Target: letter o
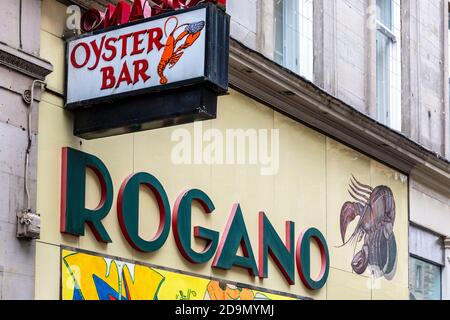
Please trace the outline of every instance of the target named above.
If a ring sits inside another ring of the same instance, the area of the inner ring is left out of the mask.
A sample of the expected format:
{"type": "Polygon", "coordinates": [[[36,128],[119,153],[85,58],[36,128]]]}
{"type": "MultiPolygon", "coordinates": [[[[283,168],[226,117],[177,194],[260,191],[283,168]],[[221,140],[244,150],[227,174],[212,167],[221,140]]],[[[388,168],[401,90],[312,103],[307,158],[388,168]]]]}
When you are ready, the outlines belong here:
{"type": "Polygon", "coordinates": [[[303,283],[308,289],[315,290],[321,289],[325,284],[327,280],[329,272],[329,256],[328,247],[325,238],[319,230],[315,228],[310,228],[305,231],[299,236],[296,249],[296,260],[298,273],[303,283]],[[310,239],[314,239],[318,245],[321,255],[321,270],[317,279],[312,279],[310,267],[310,239]]]}
{"type": "Polygon", "coordinates": [[[123,183],[120,189],[118,197],[117,206],[118,218],[121,230],[130,245],[135,249],[141,252],[153,252],[159,250],[164,244],[169,234],[170,228],[171,214],[169,202],[166,192],[160,182],[153,176],[147,173],[137,173],[127,178],[123,183]],[[140,185],[144,185],[152,191],[156,198],[158,203],[160,218],[158,230],[155,236],[152,240],[148,241],[141,238],[138,233],[139,227],[139,195],[140,185]]]}
{"type": "Polygon", "coordinates": [[[89,45],[88,44],[84,42],[81,42],[78,44],[72,49],[70,59],[73,66],[78,69],[84,67],[89,62],[90,58],[90,54],[91,54],[89,45]],[[76,59],[76,51],[77,51],[79,47],[83,47],[85,51],[86,55],[84,62],[82,64],[78,64],[77,60],[76,59]]]}

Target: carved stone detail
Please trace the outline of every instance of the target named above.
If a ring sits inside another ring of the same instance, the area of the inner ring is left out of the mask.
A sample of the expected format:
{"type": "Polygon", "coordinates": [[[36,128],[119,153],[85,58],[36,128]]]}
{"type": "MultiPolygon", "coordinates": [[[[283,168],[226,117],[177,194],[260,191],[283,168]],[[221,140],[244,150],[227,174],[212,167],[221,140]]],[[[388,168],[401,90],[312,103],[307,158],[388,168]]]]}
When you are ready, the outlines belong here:
{"type": "Polygon", "coordinates": [[[24,74],[29,76],[35,79],[44,80],[47,75],[53,71],[53,67],[50,62],[44,60],[40,58],[27,53],[17,49],[12,48],[4,44],[0,44],[0,64],[24,74]]]}

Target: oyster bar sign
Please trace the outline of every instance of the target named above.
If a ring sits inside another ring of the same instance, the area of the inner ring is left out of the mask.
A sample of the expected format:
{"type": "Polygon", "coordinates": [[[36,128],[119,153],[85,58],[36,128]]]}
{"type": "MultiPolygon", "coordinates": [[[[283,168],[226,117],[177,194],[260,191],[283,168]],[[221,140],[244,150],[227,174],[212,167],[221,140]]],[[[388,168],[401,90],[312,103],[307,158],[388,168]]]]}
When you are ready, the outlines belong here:
{"type": "Polygon", "coordinates": [[[71,40],[67,43],[67,74],[66,107],[75,112],[75,134],[85,138],[92,138],[154,128],[167,125],[214,118],[216,111],[216,96],[226,93],[228,86],[228,54],[229,16],[220,8],[212,4],[204,4],[189,9],[173,11],[166,14],[96,31],[71,40]],[[116,123],[118,117],[124,119],[124,123],[116,123]]]}
{"type": "MultiPolygon", "coordinates": [[[[237,267],[245,268],[251,276],[263,279],[268,277],[268,261],[270,256],[290,286],[295,284],[295,268],[305,288],[316,290],[322,289],[327,280],[330,263],[327,243],[322,233],[317,228],[308,228],[299,233],[296,240],[296,227],[293,221],[285,221],[285,231],[283,237],[276,231],[266,214],[262,211],[257,215],[258,231],[258,254],[256,259],[245,221],[244,212],[239,203],[232,205],[227,224],[222,233],[200,226],[192,226],[192,208],[194,203],[199,204],[205,214],[212,215],[213,219],[224,220],[223,212],[216,212],[213,200],[204,192],[198,189],[192,189],[181,192],[171,209],[167,193],[159,180],[149,173],[142,172],[131,175],[123,181],[117,196],[117,221],[124,237],[133,249],[146,253],[158,251],[164,246],[172,229],[173,238],[182,257],[192,264],[205,264],[211,261],[212,267],[227,270],[237,267]],[[159,219],[153,224],[159,226],[155,236],[150,240],[143,239],[139,234],[140,227],[139,214],[139,198],[141,186],[153,193],[158,205],[159,219]],[[318,272],[311,269],[311,240],[315,241],[320,252],[321,262],[319,276],[312,276],[318,272]],[[192,237],[206,241],[202,251],[193,249],[192,237]]],[[[113,242],[102,220],[110,214],[113,204],[114,194],[112,178],[105,164],[95,156],[67,147],[62,149],[62,176],[60,232],[76,236],[85,236],[85,226],[89,227],[99,242],[108,243],[113,242]],[[93,210],[86,208],[86,168],[93,170],[99,183],[101,194],[100,204],[93,210]]]]}
{"type": "Polygon", "coordinates": [[[67,101],[69,105],[103,97],[142,89],[197,78],[204,76],[205,34],[204,30],[206,17],[206,9],[202,9],[180,15],[143,23],[80,39],[70,42],[69,47],[69,62],[68,76],[70,80],[67,95],[67,101]],[[166,37],[165,43],[162,37],[166,37]]]}

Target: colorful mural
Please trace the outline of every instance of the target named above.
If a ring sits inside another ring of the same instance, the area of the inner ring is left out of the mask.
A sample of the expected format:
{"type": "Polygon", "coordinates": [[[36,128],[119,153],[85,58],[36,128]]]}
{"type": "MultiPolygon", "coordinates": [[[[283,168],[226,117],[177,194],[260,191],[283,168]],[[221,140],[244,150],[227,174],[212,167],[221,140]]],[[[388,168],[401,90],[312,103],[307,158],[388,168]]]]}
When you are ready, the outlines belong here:
{"type": "Polygon", "coordinates": [[[147,266],[101,256],[69,250],[61,250],[61,290],[63,300],[292,300],[294,298],[246,288],[242,288],[225,282],[212,280],[154,268],[147,266]]]}
{"type": "Polygon", "coordinates": [[[348,191],[350,195],[357,202],[346,202],[341,209],[340,220],[340,228],[343,246],[354,242],[355,252],[358,243],[364,242],[361,250],[354,255],[351,264],[353,270],[358,274],[363,274],[369,268],[371,274],[378,278],[383,277],[388,280],[392,280],[395,274],[397,265],[397,246],[394,233],[395,211],[395,200],[391,189],[386,186],[378,186],[374,188],[361,183],[353,176],[352,176],[348,191]],[[359,216],[359,220],[352,234],[348,240],[345,240],[347,226],[359,216]]]}

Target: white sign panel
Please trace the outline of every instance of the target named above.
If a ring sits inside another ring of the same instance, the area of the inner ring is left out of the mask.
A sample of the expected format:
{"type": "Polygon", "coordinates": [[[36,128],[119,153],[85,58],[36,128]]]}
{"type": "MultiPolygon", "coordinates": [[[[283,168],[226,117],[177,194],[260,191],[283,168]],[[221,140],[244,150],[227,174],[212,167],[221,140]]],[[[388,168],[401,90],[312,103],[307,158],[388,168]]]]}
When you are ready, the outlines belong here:
{"type": "Polygon", "coordinates": [[[205,77],[206,23],[206,7],[180,14],[121,27],[105,32],[79,38],[72,41],[68,44],[67,81],[66,105],[86,103],[117,95],[163,86],[175,85],[180,82],[205,77]]]}

